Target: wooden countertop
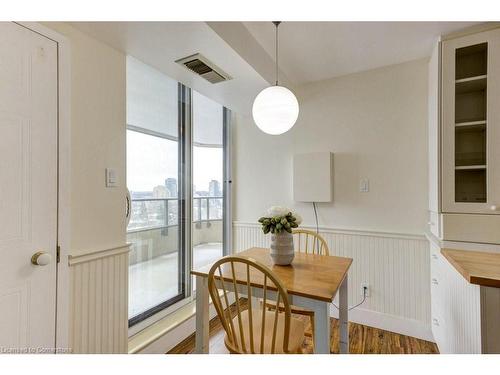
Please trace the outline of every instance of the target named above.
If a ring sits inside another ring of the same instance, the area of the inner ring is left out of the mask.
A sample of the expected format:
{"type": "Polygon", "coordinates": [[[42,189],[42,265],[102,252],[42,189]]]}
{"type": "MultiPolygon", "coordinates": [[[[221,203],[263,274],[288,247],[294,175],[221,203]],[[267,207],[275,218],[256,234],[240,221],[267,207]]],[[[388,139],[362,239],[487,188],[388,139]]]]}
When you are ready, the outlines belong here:
{"type": "Polygon", "coordinates": [[[447,249],[441,249],[441,253],[450,263],[469,283],[484,286],[500,288],[500,253],[495,253],[447,249]]]}

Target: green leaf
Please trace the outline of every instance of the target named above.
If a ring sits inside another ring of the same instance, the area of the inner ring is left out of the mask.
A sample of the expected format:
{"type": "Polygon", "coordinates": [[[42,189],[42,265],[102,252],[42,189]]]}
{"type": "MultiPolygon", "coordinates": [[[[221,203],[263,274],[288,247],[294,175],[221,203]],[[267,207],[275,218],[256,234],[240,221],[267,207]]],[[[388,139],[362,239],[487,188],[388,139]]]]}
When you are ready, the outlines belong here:
{"type": "Polygon", "coordinates": [[[260,223],[262,223],[267,219],[265,217],[262,217],[258,219],[259,224],[260,223]]]}
{"type": "Polygon", "coordinates": [[[281,224],[284,225],[286,225],[288,222],[286,218],[282,218],[281,220],[281,224]]]}
{"type": "Polygon", "coordinates": [[[285,229],[288,233],[292,233],[292,229],[289,227],[285,227],[285,229]]]}

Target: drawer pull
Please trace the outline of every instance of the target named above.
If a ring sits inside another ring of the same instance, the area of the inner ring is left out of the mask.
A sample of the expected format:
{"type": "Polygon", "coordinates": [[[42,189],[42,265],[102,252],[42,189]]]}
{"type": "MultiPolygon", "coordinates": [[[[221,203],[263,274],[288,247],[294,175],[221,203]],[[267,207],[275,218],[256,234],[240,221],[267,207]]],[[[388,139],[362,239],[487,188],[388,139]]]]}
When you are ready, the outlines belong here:
{"type": "Polygon", "coordinates": [[[432,258],[434,259],[438,259],[438,258],[437,254],[432,254],[432,258]]]}
{"type": "Polygon", "coordinates": [[[432,321],[433,325],[438,326],[439,326],[439,322],[437,318],[433,318],[432,321]]]}
{"type": "Polygon", "coordinates": [[[438,280],[436,278],[432,278],[432,284],[437,285],[439,284],[438,280]]]}

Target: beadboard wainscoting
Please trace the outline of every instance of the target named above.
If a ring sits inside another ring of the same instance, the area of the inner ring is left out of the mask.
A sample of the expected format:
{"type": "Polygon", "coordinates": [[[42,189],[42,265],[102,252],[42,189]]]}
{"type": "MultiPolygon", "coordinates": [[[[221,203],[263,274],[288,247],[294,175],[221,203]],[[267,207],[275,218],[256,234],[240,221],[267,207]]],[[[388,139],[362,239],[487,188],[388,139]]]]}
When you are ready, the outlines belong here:
{"type": "Polygon", "coordinates": [[[128,349],[128,279],[129,245],[115,248],[99,252],[69,257],[70,275],[71,279],[70,332],[73,353],[127,353],[128,349]]]}
{"type": "MultiPolygon", "coordinates": [[[[350,257],[354,260],[349,273],[349,306],[356,304],[362,300],[361,283],[369,284],[369,296],[361,306],[350,311],[348,320],[427,340],[434,341],[431,330],[431,318],[429,244],[425,236],[354,230],[341,230],[320,227],[320,233],[328,243],[331,255],[350,257]]],[[[236,253],[251,247],[269,247],[270,237],[263,234],[258,224],[241,222],[233,222],[233,245],[236,253]]],[[[335,318],[338,313],[332,304],[331,313],[335,318]]],[[[316,228],[304,227],[313,230],[316,228]]]]}

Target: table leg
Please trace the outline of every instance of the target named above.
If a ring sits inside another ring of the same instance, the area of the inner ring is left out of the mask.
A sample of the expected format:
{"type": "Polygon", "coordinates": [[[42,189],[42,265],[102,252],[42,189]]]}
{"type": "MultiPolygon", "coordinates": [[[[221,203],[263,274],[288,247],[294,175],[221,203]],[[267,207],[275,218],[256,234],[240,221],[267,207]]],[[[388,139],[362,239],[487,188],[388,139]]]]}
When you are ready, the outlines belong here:
{"type": "Polygon", "coordinates": [[[348,278],[347,273],[340,287],[339,294],[339,328],[340,332],[339,337],[339,348],[341,354],[349,354],[349,341],[348,318],[348,278]]]}
{"type": "Polygon", "coordinates": [[[325,354],[330,354],[330,324],[329,303],[319,301],[315,301],[314,316],[315,325],[314,338],[314,353],[325,354]]]}
{"type": "Polygon", "coordinates": [[[196,276],[196,319],[195,352],[200,354],[209,352],[209,303],[208,282],[208,278],[200,276],[196,276]]]}

